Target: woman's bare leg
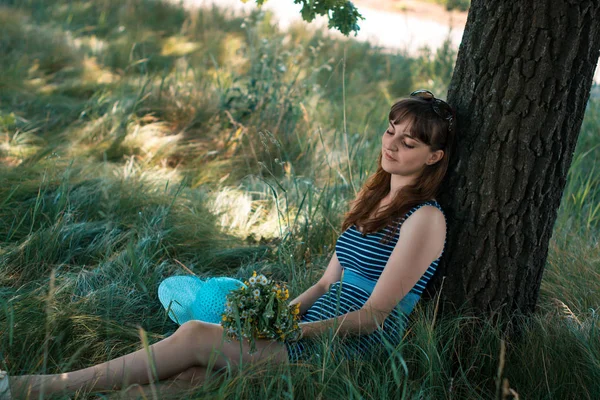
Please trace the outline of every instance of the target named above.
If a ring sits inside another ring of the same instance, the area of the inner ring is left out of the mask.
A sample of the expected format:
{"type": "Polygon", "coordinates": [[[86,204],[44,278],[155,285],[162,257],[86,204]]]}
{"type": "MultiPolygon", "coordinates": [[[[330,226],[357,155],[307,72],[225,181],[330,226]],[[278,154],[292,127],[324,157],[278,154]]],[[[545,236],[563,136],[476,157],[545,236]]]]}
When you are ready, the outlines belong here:
{"type": "Polygon", "coordinates": [[[240,342],[233,340],[229,342],[223,341],[223,329],[221,325],[195,321],[191,321],[181,326],[172,336],[148,347],[152,358],[152,363],[149,362],[148,351],[143,349],[95,366],[67,373],[52,375],[34,375],[10,377],[10,385],[16,396],[37,398],[40,393],[49,394],[61,392],[74,392],[81,389],[96,391],[120,389],[134,383],[142,385],[174,377],[192,367],[198,366],[205,367],[211,362],[218,370],[231,364],[237,366],[241,358],[243,363],[253,363],[268,357],[277,362],[287,362],[287,351],[282,343],[266,340],[257,340],[257,352],[250,356],[248,341],[241,343],[242,351],[240,355],[240,342]],[[156,375],[152,373],[152,366],[156,375]]]}
{"type": "MultiPolygon", "coordinates": [[[[186,382],[191,384],[194,386],[201,385],[208,377],[209,372],[207,368],[198,366],[199,367],[192,367],[168,379],[171,381],[182,382],[186,382]]],[[[218,371],[211,371],[213,374],[217,372],[221,372],[222,370],[218,371]]]]}
{"type": "Polygon", "coordinates": [[[188,382],[174,382],[171,381],[167,382],[160,382],[149,385],[143,385],[133,384],[122,390],[102,393],[105,397],[111,400],[117,400],[150,399],[157,398],[163,400],[179,398],[194,387],[188,382]]]}
{"type": "Polygon", "coordinates": [[[220,375],[224,370],[215,371],[209,375],[206,367],[193,367],[168,380],[154,384],[154,388],[149,385],[133,385],[121,391],[110,395],[110,399],[118,400],[145,398],[149,399],[153,397],[153,393],[156,393],[158,398],[163,399],[180,396],[186,392],[189,392],[202,385],[205,381],[211,377],[217,377],[216,373],[220,375]]]}

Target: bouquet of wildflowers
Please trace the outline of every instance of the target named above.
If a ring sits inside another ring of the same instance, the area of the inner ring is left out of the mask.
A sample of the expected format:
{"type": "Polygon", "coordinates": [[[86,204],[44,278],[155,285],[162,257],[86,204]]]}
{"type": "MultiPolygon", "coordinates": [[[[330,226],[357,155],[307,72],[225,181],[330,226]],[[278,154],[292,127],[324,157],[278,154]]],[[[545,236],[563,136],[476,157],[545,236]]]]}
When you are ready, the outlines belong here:
{"type": "Polygon", "coordinates": [[[300,304],[289,306],[286,301],[289,297],[289,293],[285,283],[276,283],[262,275],[257,275],[255,270],[253,276],[244,282],[246,286],[230,291],[227,296],[226,307],[222,315],[221,325],[225,328],[227,340],[236,339],[241,341],[241,337],[247,338],[250,343],[250,354],[256,352],[255,340],[262,338],[273,339],[283,341],[286,337],[297,338],[302,334],[298,322],[300,318],[299,314],[300,304]]]}

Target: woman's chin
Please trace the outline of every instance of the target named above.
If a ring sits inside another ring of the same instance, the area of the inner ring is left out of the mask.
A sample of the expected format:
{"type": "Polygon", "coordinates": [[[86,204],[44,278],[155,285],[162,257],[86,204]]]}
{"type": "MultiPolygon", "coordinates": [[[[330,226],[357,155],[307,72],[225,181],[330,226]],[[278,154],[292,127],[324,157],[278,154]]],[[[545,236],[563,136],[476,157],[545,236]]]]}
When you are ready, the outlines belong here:
{"type": "Polygon", "coordinates": [[[388,173],[393,175],[397,175],[401,174],[401,171],[396,170],[398,169],[382,167],[384,171],[388,173]]]}
{"type": "Polygon", "coordinates": [[[385,160],[385,162],[382,162],[382,167],[384,170],[385,171],[389,173],[396,174],[400,173],[402,171],[398,171],[398,166],[396,161],[385,160]]]}

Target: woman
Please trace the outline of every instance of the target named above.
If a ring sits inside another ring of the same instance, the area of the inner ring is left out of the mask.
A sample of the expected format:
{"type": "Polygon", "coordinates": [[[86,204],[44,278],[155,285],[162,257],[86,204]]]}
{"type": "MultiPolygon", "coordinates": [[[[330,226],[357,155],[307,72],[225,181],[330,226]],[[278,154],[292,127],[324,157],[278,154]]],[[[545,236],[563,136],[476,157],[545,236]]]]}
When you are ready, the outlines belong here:
{"type": "Polygon", "coordinates": [[[419,90],[393,105],[389,114],[389,125],[382,137],[382,148],[378,158],[378,169],[368,180],[345,217],[334,255],[320,280],[289,304],[300,303],[302,337],[295,341],[278,342],[269,340],[257,340],[257,352],[250,355],[248,341],[243,342],[241,356],[239,341],[224,341],[222,325],[195,321],[186,322],[171,336],[149,347],[99,365],[63,374],[4,377],[0,379],[0,399],[10,398],[9,386],[15,397],[37,398],[40,393],[72,392],[82,389],[98,391],[123,388],[132,383],[144,385],[154,380],[168,380],[179,388],[197,384],[205,379],[206,367],[210,363],[219,370],[229,363],[237,366],[241,358],[243,363],[253,363],[268,359],[279,363],[292,362],[309,357],[314,351],[310,339],[334,326],[338,335],[350,337],[345,348],[346,357],[359,356],[371,347],[382,344],[385,339],[393,344],[399,343],[406,317],[412,310],[426,284],[431,277],[444,250],[446,231],[445,217],[435,197],[447,169],[454,138],[455,115],[451,107],[425,90],[419,90]]]}

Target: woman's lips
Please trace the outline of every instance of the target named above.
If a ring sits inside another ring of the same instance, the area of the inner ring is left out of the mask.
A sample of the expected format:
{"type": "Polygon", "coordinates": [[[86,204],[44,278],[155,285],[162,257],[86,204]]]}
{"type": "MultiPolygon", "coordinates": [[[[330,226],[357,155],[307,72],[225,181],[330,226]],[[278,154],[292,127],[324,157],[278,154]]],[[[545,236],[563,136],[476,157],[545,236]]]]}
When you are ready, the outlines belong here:
{"type": "Polygon", "coordinates": [[[396,161],[396,159],[390,156],[387,150],[384,150],[384,156],[389,160],[396,161]]]}

